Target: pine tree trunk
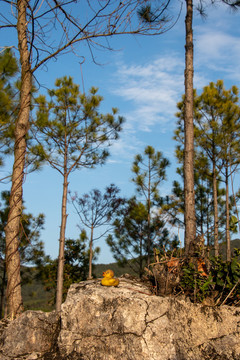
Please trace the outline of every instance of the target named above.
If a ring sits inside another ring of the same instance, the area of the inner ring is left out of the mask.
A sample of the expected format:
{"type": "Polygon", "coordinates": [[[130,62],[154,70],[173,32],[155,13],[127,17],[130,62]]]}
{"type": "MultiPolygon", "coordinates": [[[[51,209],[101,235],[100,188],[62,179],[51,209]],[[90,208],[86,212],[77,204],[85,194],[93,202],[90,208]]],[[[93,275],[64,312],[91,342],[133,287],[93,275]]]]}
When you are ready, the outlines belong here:
{"type": "Polygon", "coordinates": [[[4,310],[5,296],[6,280],[6,263],[4,260],[3,265],[3,270],[1,287],[1,291],[0,294],[1,292],[0,307],[0,318],[1,320],[4,316],[4,310]]]}
{"type": "Polygon", "coordinates": [[[150,220],[151,222],[150,213],[150,209],[149,200],[148,202],[148,206],[147,204],[148,210],[148,216],[147,214],[148,220],[148,226],[147,243],[147,263],[148,267],[151,261],[151,249],[150,251],[151,247],[151,243],[150,230],[150,220]]]}
{"type": "Polygon", "coordinates": [[[228,178],[228,168],[226,165],[225,185],[226,183],[226,257],[227,261],[231,261],[231,255],[230,238],[230,232],[229,215],[230,217],[229,210],[229,195],[228,178]]]}
{"type": "Polygon", "coordinates": [[[139,277],[142,278],[143,274],[143,247],[142,243],[143,245],[142,235],[140,235],[139,253],[139,277]]]}
{"type": "Polygon", "coordinates": [[[18,14],[17,29],[21,68],[21,80],[20,103],[20,107],[18,117],[16,122],[15,131],[14,163],[12,175],[12,183],[9,204],[10,207],[7,224],[5,229],[6,237],[6,251],[7,287],[7,303],[8,313],[12,319],[23,311],[21,289],[20,266],[20,257],[18,249],[19,241],[18,237],[20,226],[22,206],[23,183],[26,149],[26,137],[29,127],[29,119],[31,98],[32,78],[30,63],[30,58],[28,48],[26,27],[27,29],[26,9],[28,4],[28,0],[18,0],[17,4],[18,14]]]}
{"type": "Polygon", "coordinates": [[[190,243],[195,240],[196,232],[195,202],[194,179],[194,138],[193,115],[193,34],[192,25],[193,7],[192,0],[186,0],[186,6],[187,8],[185,21],[186,31],[185,60],[185,90],[184,123],[184,132],[185,136],[184,147],[184,191],[185,211],[184,215],[185,229],[185,254],[188,255],[189,251],[190,243]]]}
{"type": "Polygon", "coordinates": [[[149,169],[148,176],[148,190],[147,207],[147,213],[148,219],[147,217],[148,223],[148,230],[147,247],[147,263],[148,267],[151,261],[151,236],[150,234],[151,232],[150,228],[151,224],[151,213],[150,215],[151,203],[150,192],[151,184],[150,167],[150,160],[149,158],[148,169],[149,169]]]}
{"type": "MultiPolygon", "coordinates": [[[[201,202],[200,217],[201,221],[200,219],[201,223],[200,224],[201,232],[201,236],[204,236],[204,227],[203,229],[204,223],[204,211],[205,213],[204,209],[205,210],[204,208],[203,197],[201,197],[200,202],[201,202]]],[[[202,184],[203,186],[203,181],[202,184]]]]}
{"type": "Polygon", "coordinates": [[[89,273],[88,278],[89,280],[92,279],[92,266],[93,250],[93,225],[91,228],[91,234],[89,246],[89,273]]]}
{"type": "Polygon", "coordinates": [[[61,311],[61,307],[63,294],[63,288],[64,266],[64,259],[65,239],[65,235],[67,219],[67,203],[68,181],[68,176],[65,171],[64,177],[63,188],[62,202],[61,221],[60,233],[59,246],[58,267],[57,278],[56,304],[56,311],[59,312],[61,311]]]}
{"type": "Polygon", "coordinates": [[[218,221],[219,223],[218,214],[218,209],[217,190],[217,183],[216,172],[215,161],[213,161],[213,194],[214,212],[214,256],[218,256],[219,255],[219,251],[218,232],[218,221]]]}
{"type": "Polygon", "coordinates": [[[209,249],[210,245],[210,233],[209,226],[210,228],[209,223],[209,207],[207,210],[207,246],[209,249]]]}

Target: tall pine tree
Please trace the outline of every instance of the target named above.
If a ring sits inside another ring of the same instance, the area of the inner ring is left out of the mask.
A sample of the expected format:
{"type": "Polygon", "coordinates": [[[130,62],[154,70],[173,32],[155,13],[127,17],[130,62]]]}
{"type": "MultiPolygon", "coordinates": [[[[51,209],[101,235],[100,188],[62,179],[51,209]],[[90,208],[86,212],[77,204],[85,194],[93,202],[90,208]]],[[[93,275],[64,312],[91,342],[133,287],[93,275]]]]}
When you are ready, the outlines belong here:
{"type": "Polygon", "coordinates": [[[72,172],[78,169],[85,168],[93,168],[99,164],[104,164],[109,154],[106,148],[111,145],[112,141],[117,139],[120,131],[123,120],[120,116],[116,117],[117,109],[113,108],[112,113],[102,114],[98,111],[103,98],[97,94],[97,88],[92,88],[88,96],[79,92],[79,86],[73,83],[72,77],[63,77],[55,81],[56,88],[49,91],[50,101],[47,101],[45,96],[39,96],[37,100],[38,108],[36,126],[38,130],[35,135],[45,159],[51,167],[57,171],[63,178],[60,236],[59,241],[59,250],[57,284],[56,309],[60,311],[62,301],[64,262],[65,235],[67,220],[67,202],[69,181],[69,177],[72,172]]]}

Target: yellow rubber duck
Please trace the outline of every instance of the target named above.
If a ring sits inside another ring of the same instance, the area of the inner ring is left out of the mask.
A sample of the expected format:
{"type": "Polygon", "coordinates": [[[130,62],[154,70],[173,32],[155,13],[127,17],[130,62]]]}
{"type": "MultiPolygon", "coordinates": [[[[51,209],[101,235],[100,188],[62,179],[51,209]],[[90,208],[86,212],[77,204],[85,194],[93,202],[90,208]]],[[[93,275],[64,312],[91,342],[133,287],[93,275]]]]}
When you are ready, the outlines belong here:
{"type": "Polygon", "coordinates": [[[114,272],[111,270],[109,269],[104,272],[103,273],[103,277],[105,277],[101,280],[101,284],[105,286],[115,286],[115,287],[119,285],[119,279],[115,278],[114,277],[114,272]]]}

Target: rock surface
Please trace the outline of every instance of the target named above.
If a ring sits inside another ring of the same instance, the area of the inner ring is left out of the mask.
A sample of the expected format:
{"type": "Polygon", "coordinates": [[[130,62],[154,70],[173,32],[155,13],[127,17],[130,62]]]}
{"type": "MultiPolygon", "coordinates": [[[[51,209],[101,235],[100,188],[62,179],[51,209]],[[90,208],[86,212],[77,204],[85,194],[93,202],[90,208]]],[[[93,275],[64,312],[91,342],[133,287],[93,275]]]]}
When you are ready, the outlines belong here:
{"type": "Polygon", "coordinates": [[[60,320],[56,313],[57,312],[46,313],[39,311],[25,311],[22,315],[12,322],[4,321],[1,322],[0,333],[0,360],[11,359],[26,359],[31,360],[39,358],[40,354],[50,352],[56,343],[60,329],[60,320]]]}
{"type": "Polygon", "coordinates": [[[32,360],[36,359],[53,360],[113,360],[117,359],[126,360],[233,360],[240,360],[240,309],[226,306],[215,308],[194,304],[182,299],[167,297],[159,297],[151,295],[147,287],[135,281],[121,279],[118,287],[104,287],[96,280],[73,284],[70,288],[65,302],[62,306],[60,327],[57,314],[27,311],[16,320],[0,331],[0,360],[7,360],[32,360]]]}

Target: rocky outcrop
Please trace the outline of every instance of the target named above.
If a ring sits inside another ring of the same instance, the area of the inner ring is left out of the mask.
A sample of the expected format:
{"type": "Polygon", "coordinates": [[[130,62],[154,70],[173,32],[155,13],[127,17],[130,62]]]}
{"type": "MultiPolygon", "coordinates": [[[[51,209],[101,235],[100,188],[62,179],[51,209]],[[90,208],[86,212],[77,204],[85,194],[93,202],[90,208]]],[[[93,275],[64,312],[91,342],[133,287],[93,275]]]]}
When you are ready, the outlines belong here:
{"type": "Polygon", "coordinates": [[[33,360],[38,358],[43,354],[51,352],[55,350],[58,337],[60,330],[60,319],[55,312],[45,313],[41,311],[27,311],[15,320],[10,322],[10,321],[3,320],[0,325],[0,360],[24,359],[33,360]]]}
{"type": "Polygon", "coordinates": [[[37,359],[76,360],[84,359],[101,360],[125,359],[168,360],[240,360],[240,309],[224,306],[220,308],[214,308],[191,303],[183,299],[167,297],[158,297],[151,294],[147,287],[135,281],[121,279],[118,288],[100,286],[99,281],[89,281],[72,285],[69,290],[67,298],[62,307],[60,327],[56,313],[27,312],[2,330],[0,348],[0,360],[21,359],[32,360],[37,359]]]}

